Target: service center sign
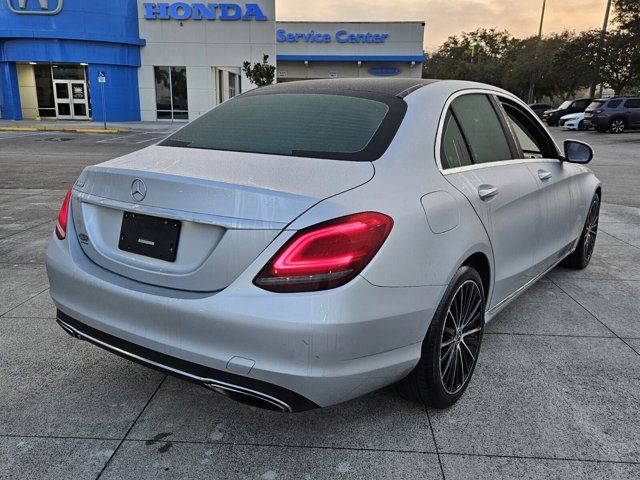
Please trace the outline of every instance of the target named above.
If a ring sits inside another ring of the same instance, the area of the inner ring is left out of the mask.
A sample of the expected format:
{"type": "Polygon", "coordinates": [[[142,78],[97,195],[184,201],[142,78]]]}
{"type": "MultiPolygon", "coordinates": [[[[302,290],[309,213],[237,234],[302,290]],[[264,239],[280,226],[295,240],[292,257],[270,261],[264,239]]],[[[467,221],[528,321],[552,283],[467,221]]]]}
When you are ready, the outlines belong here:
{"type": "Polygon", "coordinates": [[[264,14],[258,4],[254,3],[237,4],[235,3],[196,3],[176,2],[174,3],[144,3],[145,19],[150,20],[176,20],[180,21],[191,20],[204,20],[213,21],[217,20],[226,21],[267,21],[268,19],[264,14]]]}
{"type": "Polygon", "coordinates": [[[346,30],[339,30],[334,34],[311,31],[303,33],[299,32],[288,32],[283,29],[279,29],[275,32],[278,43],[332,43],[334,39],[338,43],[384,43],[389,37],[389,33],[373,33],[369,32],[363,33],[352,33],[346,30]]]}

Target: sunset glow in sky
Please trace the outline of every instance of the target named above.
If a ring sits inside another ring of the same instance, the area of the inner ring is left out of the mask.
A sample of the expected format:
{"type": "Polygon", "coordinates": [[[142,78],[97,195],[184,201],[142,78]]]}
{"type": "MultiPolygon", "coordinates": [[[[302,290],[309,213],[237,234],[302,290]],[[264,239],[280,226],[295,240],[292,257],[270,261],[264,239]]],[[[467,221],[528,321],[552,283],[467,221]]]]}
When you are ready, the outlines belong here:
{"type": "MultiPolygon", "coordinates": [[[[387,2],[372,0],[277,0],[277,20],[286,21],[300,20],[307,21],[377,21],[422,20],[426,21],[425,48],[431,50],[437,47],[450,35],[474,30],[480,27],[506,29],[516,36],[525,36],[537,34],[542,4],[542,0],[391,0],[387,2]]],[[[547,0],[547,9],[544,32],[548,33],[565,29],[578,31],[590,28],[601,28],[607,0],[547,0]]]]}

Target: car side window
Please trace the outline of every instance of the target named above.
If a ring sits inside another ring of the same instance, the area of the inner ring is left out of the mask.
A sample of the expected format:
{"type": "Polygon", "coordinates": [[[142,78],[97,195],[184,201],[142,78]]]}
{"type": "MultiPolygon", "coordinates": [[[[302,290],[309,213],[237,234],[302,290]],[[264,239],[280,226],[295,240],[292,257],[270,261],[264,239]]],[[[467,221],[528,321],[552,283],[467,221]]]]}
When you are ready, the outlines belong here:
{"type": "Polygon", "coordinates": [[[622,102],[622,100],[612,100],[607,104],[607,108],[612,108],[610,109],[618,108],[622,102]]]}
{"type": "Polygon", "coordinates": [[[509,160],[513,158],[506,134],[491,100],[485,94],[470,94],[459,97],[452,102],[451,109],[457,119],[462,134],[467,141],[473,163],[484,163],[509,160]]]}
{"type": "Polygon", "coordinates": [[[513,103],[503,99],[502,104],[515,137],[520,146],[524,158],[529,159],[556,158],[557,152],[552,141],[546,136],[537,122],[526,112],[513,103]]]}
{"type": "Polygon", "coordinates": [[[520,145],[524,154],[525,158],[543,158],[542,150],[531,133],[526,130],[526,127],[522,126],[518,120],[513,115],[508,115],[509,122],[520,145]]]}
{"type": "Polygon", "coordinates": [[[640,108],[640,99],[630,99],[625,102],[625,107],[628,108],[640,108]]]}
{"type": "Polygon", "coordinates": [[[581,101],[577,101],[572,104],[572,108],[580,110],[582,110],[586,109],[589,103],[592,103],[588,100],[579,100],[581,101]]]}
{"type": "Polygon", "coordinates": [[[471,165],[472,163],[469,151],[464,137],[461,131],[458,123],[454,115],[448,111],[445,120],[444,128],[441,145],[441,163],[443,169],[448,169],[471,165]]]}

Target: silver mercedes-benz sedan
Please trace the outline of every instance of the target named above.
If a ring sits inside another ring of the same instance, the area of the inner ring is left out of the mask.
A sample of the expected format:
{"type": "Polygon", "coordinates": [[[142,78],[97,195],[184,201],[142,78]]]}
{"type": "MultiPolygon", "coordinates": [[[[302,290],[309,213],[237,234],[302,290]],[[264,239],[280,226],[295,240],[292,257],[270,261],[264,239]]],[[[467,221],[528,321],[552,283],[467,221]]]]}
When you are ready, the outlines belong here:
{"type": "Polygon", "coordinates": [[[601,184],[585,165],[593,158],[589,145],[569,140],[560,151],[536,115],[517,96],[487,85],[455,81],[389,79],[294,82],[256,89],[224,103],[154,146],[84,170],[64,200],[47,255],[47,269],[59,324],[70,334],[126,358],[200,384],[237,400],[282,411],[299,411],[335,404],[394,383],[402,395],[439,409],[458,401],[469,383],[478,359],[485,323],[557,264],[584,269],[591,259],[597,234],[601,184]]]}

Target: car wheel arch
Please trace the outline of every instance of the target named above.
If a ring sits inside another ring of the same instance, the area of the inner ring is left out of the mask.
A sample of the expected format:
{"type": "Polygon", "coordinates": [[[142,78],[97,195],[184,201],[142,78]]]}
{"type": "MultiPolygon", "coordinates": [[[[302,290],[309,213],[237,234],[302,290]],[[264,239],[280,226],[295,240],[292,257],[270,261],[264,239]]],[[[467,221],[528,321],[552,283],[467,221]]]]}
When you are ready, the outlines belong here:
{"type": "Polygon", "coordinates": [[[485,299],[485,305],[488,305],[490,297],[492,282],[492,271],[490,262],[488,257],[485,253],[477,252],[469,256],[462,262],[461,267],[466,266],[473,268],[478,272],[482,281],[485,299]]]}

